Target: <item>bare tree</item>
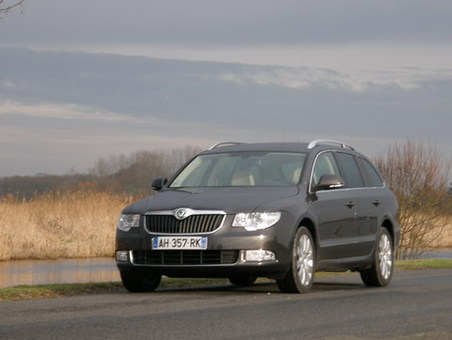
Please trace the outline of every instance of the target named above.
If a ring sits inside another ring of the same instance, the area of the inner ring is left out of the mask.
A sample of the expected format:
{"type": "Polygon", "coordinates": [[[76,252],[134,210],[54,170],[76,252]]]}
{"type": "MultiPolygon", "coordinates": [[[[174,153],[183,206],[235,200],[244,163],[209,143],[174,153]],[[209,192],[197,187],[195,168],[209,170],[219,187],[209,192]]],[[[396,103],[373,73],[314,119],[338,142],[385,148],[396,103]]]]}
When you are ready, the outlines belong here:
{"type": "Polygon", "coordinates": [[[442,218],[446,212],[444,202],[448,168],[443,164],[436,148],[432,146],[428,147],[422,144],[407,140],[402,143],[389,148],[387,155],[376,159],[375,163],[385,178],[387,183],[397,197],[400,209],[399,217],[401,226],[401,241],[398,258],[417,258],[424,250],[428,249],[431,242],[440,237],[445,227],[442,218]]]}
{"type": "Polygon", "coordinates": [[[22,4],[25,0],[0,0],[0,14],[3,14],[8,12],[12,9],[22,4]]]}
{"type": "Polygon", "coordinates": [[[200,148],[187,146],[185,148],[162,150],[145,150],[137,151],[129,155],[122,154],[99,159],[94,166],[89,172],[98,181],[98,188],[102,190],[124,192],[135,195],[148,195],[150,190],[150,184],[152,179],[157,176],[170,176],[184,163],[202,150],[200,148]]]}

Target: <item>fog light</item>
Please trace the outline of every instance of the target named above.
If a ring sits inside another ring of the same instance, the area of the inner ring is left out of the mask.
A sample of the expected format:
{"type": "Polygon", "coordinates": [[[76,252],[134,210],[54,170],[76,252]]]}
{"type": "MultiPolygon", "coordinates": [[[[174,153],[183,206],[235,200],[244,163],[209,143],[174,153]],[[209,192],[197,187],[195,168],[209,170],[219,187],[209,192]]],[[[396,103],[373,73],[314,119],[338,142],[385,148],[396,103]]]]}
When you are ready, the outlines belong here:
{"type": "Polygon", "coordinates": [[[128,251],[117,251],[116,254],[116,261],[119,262],[128,262],[128,251]]]}
{"type": "Polygon", "coordinates": [[[265,250],[259,249],[261,250],[246,250],[245,253],[245,260],[251,262],[274,261],[276,260],[275,254],[271,251],[265,250]]]}

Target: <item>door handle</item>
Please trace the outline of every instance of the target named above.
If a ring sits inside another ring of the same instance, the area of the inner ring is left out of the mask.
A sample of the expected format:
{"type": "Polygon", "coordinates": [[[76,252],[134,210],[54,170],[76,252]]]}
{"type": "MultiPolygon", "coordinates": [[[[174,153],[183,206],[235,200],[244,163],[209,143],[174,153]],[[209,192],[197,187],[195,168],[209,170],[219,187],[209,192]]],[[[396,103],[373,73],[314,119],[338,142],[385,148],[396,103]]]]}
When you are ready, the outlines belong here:
{"type": "Polygon", "coordinates": [[[355,204],[353,201],[348,201],[346,204],[347,207],[351,209],[355,204]]]}
{"type": "Polygon", "coordinates": [[[375,200],[371,203],[376,207],[381,203],[379,200],[375,200]]]}

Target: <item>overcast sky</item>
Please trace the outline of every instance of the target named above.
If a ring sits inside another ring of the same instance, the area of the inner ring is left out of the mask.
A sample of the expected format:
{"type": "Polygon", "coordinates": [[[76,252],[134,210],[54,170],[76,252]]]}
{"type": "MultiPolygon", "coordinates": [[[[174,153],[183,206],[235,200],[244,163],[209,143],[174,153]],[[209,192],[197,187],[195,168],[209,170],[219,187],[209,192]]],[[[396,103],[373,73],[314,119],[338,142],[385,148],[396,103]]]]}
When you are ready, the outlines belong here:
{"type": "Polygon", "coordinates": [[[146,149],[182,148],[188,145],[206,148],[219,141],[308,141],[315,138],[337,139],[351,144],[370,157],[384,153],[389,146],[408,138],[437,147],[446,162],[452,158],[452,0],[384,0],[371,1],[351,0],[274,1],[264,0],[135,0],[127,3],[118,0],[74,1],[48,0],[25,0],[23,5],[0,17],[0,176],[33,175],[38,173],[61,174],[73,171],[86,172],[99,158],[146,149]]]}

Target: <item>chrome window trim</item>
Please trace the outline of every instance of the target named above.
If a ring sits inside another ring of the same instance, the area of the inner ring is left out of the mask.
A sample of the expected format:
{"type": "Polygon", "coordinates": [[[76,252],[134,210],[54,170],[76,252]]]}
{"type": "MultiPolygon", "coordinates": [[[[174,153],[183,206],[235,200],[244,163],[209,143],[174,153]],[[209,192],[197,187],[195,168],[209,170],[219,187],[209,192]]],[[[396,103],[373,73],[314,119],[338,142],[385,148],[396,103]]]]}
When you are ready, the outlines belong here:
{"type": "MultiPolygon", "coordinates": [[[[315,166],[319,156],[325,153],[329,152],[333,154],[333,158],[334,156],[334,151],[336,150],[324,150],[320,152],[315,156],[315,157],[311,168],[309,181],[308,192],[309,194],[313,194],[314,192],[331,191],[329,190],[321,190],[313,191],[312,189],[312,185],[314,170],[315,166]]],[[[339,171],[339,166],[337,163],[336,159],[334,158],[335,161],[339,171]]],[[[347,188],[343,188],[341,189],[334,189],[334,191],[346,189],[347,188]]]]}

